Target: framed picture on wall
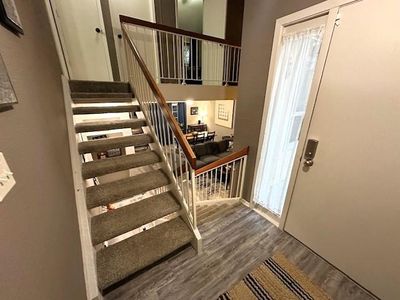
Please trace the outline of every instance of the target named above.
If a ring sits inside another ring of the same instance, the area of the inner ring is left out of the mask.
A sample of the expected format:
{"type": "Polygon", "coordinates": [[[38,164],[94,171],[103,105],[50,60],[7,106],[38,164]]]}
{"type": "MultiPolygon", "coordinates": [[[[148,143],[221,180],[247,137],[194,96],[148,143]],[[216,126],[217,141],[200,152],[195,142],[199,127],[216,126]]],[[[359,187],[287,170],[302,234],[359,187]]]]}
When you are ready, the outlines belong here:
{"type": "Polygon", "coordinates": [[[215,102],[215,124],[218,125],[229,128],[233,128],[234,107],[234,101],[232,100],[218,100],[216,101],[215,102]]]}
{"type": "Polygon", "coordinates": [[[190,114],[193,115],[198,115],[198,107],[191,107],[190,110],[190,114]]]}
{"type": "Polygon", "coordinates": [[[0,53],[0,107],[14,104],[18,102],[11,82],[5,65],[2,57],[0,53]]]}
{"type": "Polygon", "coordinates": [[[0,22],[2,23],[12,30],[13,32],[23,34],[23,30],[21,21],[14,0],[0,0],[0,22]]]}

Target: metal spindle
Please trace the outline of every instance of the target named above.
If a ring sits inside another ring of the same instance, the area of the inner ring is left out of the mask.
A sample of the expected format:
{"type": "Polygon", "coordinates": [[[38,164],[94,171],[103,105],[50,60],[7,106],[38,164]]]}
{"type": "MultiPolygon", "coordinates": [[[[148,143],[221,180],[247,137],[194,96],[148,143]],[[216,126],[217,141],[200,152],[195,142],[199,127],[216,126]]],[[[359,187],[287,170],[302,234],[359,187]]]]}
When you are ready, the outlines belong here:
{"type": "Polygon", "coordinates": [[[190,78],[192,81],[193,77],[193,67],[194,63],[193,59],[194,61],[193,48],[193,43],[191,42],[194,40],[190,38],[190,66],[191,74],[190,78]]]}
{"type": "Polygon", "coordinates": [[[214,171],[215,182],[214,185],[214,194],[218,193],[216,192],[217,186],[217,168],[215,168],[214,171]]]}
{"type": "Polygon", "coordinates": [[[235,174],[235,162],[231,162],[232,166],[232,172],[230,180],[230,185],[229,198],[233,197],[232,196],[233,190],[233,183],[235,176],[234,178],[235,174]]]}
{"type": "Polygon", "coordinates": [[[227,183],[228,173],[230,172],[229,168],[229,164],[225,165],[225,172],[226,170],[225,177],[225,181],[224,188],[226,192],[227,190],[227,183]]]}
{"type": "Polygon", "coordinates": [[[194,188],[195,188],[194,184],[195,178],[195,172],[191,167],[191,171],[192,189],[192,202],[193,200],[192,211],[193,225],[196,229],[197,225],[197,216],[196,203],[195,192],[194,188]]]}
{"type": "Polygon", "coordinates": [[[182,193],[184,194],[183,183],[183,176],[182,161],[182,157],[181,146],[180,148],[178,144],[178,152],[179,160],[180,176],[180,180],[182,189],[182,193]]]}
{"type": "Polygon", "coordinates": [[[161,71],[160,78],[163,78],[164,76],[164,64],[163,60],[164,52],[163,46],[164,44],[162,40],[162,32],[158,32],[157,35],[158,41],[159,39],[160,47],[160,63],[161,71]]]}
{"type": "Polygon", "coordinates": [[[218,196],[220,199],[222,184],[222,177],[223,173],[222,175],[223,166],[222,166],[218,169],[220,169],[220,173],[219,188],[218,196]]]}
{"type": "Polygon", "coordinates": [[[173,154],[171,150],[171,139],[170,128],[168,123],[166,119],[164,117],[165,124],[166,122],[167,138],[167,148],[170,155],[170,162],[169,162],[173,172],[173,154]]]}
{"type": "Polygon", "coordinates": [[[174,79],[177,78],[176,62],[176,53],[175,40],[176,36],[174,35],[172,35],[173,47],[173,59],[174,75],[174,79]]]}
{"type": "Polygon", "coordinates": [[[189,168],[187,159],[185,158],[184,157],[185,169],[186,178],[187,194],[188,200],[186,200],[190,203],[189,199],[190,195],[189,189],[190,185],[189,176],[189,172],[190,168],[189,168]]]}
{"type": "Polygon", "coordinates": [[[243,193],[244,181],[246,169],[247,157],[246,155],[244,158],[242,172],[243,173],[240,185],[239,197],[242,198],[243,193]]]}
{"type": "Polygon", "coordinates": [[[182,70],[183,74],[182,78],[183,82],[181,83],[185,84],[186,73],[185,66],[184,51],[185,41],[183,36],[181,36],[181,42],[182,40],[181,44],[182,48],[181,54],[182,52],[182,70]]]}
{"type": "Polygon", "coordinates": [[[169,48],[169,40],[168,33],[165,33],[166,40],[166,44],[167,58],[167,65],[168,75],[168,79],[171,78],[170,73],[170,63],[169,48]]]}
{"type": "Polygon", "coordinates": [[[195,70],[196,74],[196,78],[198,81],[199,77],[199,64],[200,60],[199,47],[199,40],[195,39],[196,43],[196,66],[195,70]]]}
{"type": "Polygon", "coordinates": [[[237,57],[236,61],[235,76],[235,82],[238,82],[238,78],[239,64],[240,54],[240,50],[241,49],[237,48],[237,57]]]}
{"type": "Polygon", "coordinates": [[[241,159],[237,162],[239,163],[238,178],[238,179],[236,183],[236,191],[235,196],[236,198],[239,194],[239,191],[240,185],[242,178],[241,179],[242,171],[242,159],[241,159]]]}
{"type": "Polygon", "coordinates": [[[236,48],[233,48],[233,56],[232,71],[232,80],[230,81],[235,82],[235,72],[236,56],[236,48]]]}

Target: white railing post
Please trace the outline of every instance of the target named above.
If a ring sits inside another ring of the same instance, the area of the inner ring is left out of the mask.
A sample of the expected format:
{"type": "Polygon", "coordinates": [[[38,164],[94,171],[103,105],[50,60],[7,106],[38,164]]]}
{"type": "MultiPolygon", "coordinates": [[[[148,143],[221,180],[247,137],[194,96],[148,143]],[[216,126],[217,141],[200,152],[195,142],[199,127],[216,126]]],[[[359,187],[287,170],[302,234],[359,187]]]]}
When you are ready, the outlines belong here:
{"type": "Polygon", "coordinates": [[[197,211],[196,207],[197,203],[196,198],[196,177],[195,172],[191,167],[191,185],[192,203],[192,207],[193,225],[196,229],[197,227],[197,211]]]}
{"type": "Polygon", "coordinates": [[[186,83],[186,78],[187,72],[185,68],[186,64],[185,63],[185,50],[184,52],[185,46],[185,37],[183,36],[181,36],[182,44],[181,42],[182,50],[181,52],[182,56],[182,70],[183,74],[182,78],[183,78],[182,84],[185,85],[186,83]]]}
{"type": "Polygon", "coordinates": [[[247,155],[244,157],[242,169],[242,175],[241,177],[240,188],[239,196],[242,200],[243,196],[243,193],[244,181],[246,169],[247,159],[247,155]]]}

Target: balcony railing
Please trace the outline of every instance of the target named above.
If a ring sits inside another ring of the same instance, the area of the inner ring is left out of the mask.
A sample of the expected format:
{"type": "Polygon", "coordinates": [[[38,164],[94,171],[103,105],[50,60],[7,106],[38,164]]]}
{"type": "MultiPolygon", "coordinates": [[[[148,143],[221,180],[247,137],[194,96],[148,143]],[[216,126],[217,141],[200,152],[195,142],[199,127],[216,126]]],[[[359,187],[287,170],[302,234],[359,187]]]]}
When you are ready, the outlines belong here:
{"type": "Polygon", "coordinates": [[[196,157],[172,113],[151,72],[136,45],[137,41],[132,38],[128,31],[128,24],[121,24],[126,55],[126,61],[128,80],[146,118],[150,132],[154,138],[155,144],[168,168],[171,180],[176,186],[186,216],[193,228],[197,231],[196,208],[197,204],[207,203],[207,201],[218,201],[237,200],[241,198],[245,173],[248,148],[243,149],[202,168],[196,170],[196,157]],[[215,190],[213,196],[209,193],[211,189],[215,190]],[[217,189],[214,184],[220,183],[217,189]]]}
{"type": "Polygon", "coordinates": [[[195,191],[196,195],[196,201],[197,205],[236,200],[240,200],[242,197],[245,172],[246,168],[247,158],[249,148],[247,147],[221,159],[196,170],[196,177],[195,183],[196,187],[195,191]]]}
{"type": "Polygon", "coordinates": [[[121,23],[124,25],[126,32],[135,44],[140,54],[153,77],[157,83],[193,84],[214,85],[237,85],[239,78],[239,71],[241,47],[238,45],[230,44],[226,40],[175,28],[125,16],[120,16],[121,23]]]}

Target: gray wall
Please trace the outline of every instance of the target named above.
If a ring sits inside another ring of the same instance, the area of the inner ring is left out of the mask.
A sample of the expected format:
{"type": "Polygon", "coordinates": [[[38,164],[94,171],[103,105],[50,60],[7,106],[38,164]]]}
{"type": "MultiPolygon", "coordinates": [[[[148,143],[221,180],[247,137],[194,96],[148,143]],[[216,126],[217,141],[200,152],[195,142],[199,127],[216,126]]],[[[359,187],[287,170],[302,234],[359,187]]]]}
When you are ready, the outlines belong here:
{"type": "Polygon", "coordinates": [[[26,33],[19,38],[0,25],[0,51],[7,66],[19,101],[12,110],[0,111],[0,152],[3,152],[15,176],[17,184],[0,205],[0,299],[86,299],[76,211],[69,154],[67,131],[60,79],[61,69],[50,29],[44,1],[17,0],[16,4],[26,33]]]}
{"type": "Polygon", "coordinates": [[[276,19],[323,1],[321,0],[270,0],[266,1],[254,0],[245,0],[242,40],[242,51],[240,67],[239,95],[237,103],[237,110],[235,122],[235,149],[239,149],[245,146],[250,146],[250,151],[246,173],[246,181],[244,187],[244,198],[250,201],[251,189],[252,185],[256,159],[266,88],[271,53],[276,19]]]}
{"type": "Polygon", "coordinates": [[[101,10],[102,10],[103,20],[107,42],[108,51],[112,70],[113,78],[114,81],[121,81],[119,70],[117,52],[115,44],[113,28],[111,15],[110,4],[109,0],[100,0],[101,10]]]}

